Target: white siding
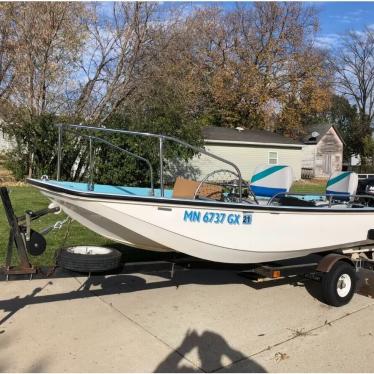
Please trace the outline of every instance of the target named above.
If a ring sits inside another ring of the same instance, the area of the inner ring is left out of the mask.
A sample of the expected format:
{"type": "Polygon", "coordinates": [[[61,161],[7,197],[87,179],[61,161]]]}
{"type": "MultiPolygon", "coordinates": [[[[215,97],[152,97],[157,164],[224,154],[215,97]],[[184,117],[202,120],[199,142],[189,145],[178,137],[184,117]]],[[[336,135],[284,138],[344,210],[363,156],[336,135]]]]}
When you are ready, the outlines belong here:
{"type": "Polygon", "coordinates": [[[309,145],[305,145],[303,146],[302,155],[302,167],[307,168],[313,168],[314,170],[316,158],[316,153],[317,147],[315,144],[311,144],[309,145]]]}
{"type": "Polygon", "coordinates": [[[6,152],[7,151],[13,148],[14,148],[14,142],[12,142],[0,129],[0,153],[6,152]]]}
{"type": "MultiPolygon", "coordinates": [[[[245,145],[209,144],[204,148],[208,151],[214,154],[230,161],[237,165],[241,172],[244,179],[249,180],[256,166],[263,164],[268,164],[269,160],[269,152],[278,152],[278,164],[283,164],[291,166],[293,170],[295,179],[297,180],[301,178],[301,170],[302,148],[288,148],[245,145]]],[[[200,157],[196,157],[190,161],[191,166],[200,170],[200,175],[204,176],[213,171],[219,169],[227,169],[232,170],[230,166],[204,155],[200,155],[200,157]]]]}

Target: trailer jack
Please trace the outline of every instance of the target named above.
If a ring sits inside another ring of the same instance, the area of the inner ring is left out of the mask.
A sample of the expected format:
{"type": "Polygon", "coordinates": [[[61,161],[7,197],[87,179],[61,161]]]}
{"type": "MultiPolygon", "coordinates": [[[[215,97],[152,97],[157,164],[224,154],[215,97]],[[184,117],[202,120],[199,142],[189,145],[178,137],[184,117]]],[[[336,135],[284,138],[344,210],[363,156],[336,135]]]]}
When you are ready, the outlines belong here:
{"type": "Polygon", "coordinates": [[[8,241],[5,268],[4,272],[8,281],[10,274],[20,275],[23,274],[29,274],[31,280],[33,275],[37,272],[37,268],[30,263],[28,256],[30,254],[35,256],[40,255],[46,250],[46,242],[43,235],[31,229],[31,222],[36,219],[50,213],[54,213],[59,211],[58,207],[47,208],[36,211],[26,211],[25,214],[19,217],[16,216],[10,199],[8,189],[5,187],[0,187],[0,194],[9,226],[9,237],[8,241]],[[12,266],[12,258],[14,245],[17,251],[19,262],[18,266],[12,266]]]}

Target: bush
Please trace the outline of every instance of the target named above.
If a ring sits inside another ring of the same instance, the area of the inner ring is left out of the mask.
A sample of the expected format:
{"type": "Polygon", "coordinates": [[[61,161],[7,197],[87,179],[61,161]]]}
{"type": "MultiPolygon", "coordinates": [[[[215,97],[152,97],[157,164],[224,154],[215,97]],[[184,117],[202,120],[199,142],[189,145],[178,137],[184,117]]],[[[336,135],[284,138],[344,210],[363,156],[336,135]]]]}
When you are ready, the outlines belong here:
{"type": "MultiPolygon", "coordinates": [[[[27,120],[20,120],[16,126],[8,126],[3,129],[15,139],[16,147],[6,154],[6,167],[11,170],[16,179],[21,180],[27,175],[38,178],[45,174],[51,179],[56,177],[57,167],[57,155],[58,131],[55,124],[63,119],[49,114],[39,115],[27,120]]],[[[153,167],[154,175],[154,181],[157,182],[159,170],[159,143],[157,138],[148,138],[106,133],[78,131],[66,129],[63,133],[63,141],[61,169],[61,179],[81,181],[86,179],[89,173],[88,162],[88,139],[82,135],[94,135],[110,142],[119,147],[148,159],[153,167]]],[[[202,144],[200,126],[192,120],[188,120],[182,117],[178,108],[170,108],[161,112],[155,109],[146,116],[138,116],[135,111],[129,114],[119,113],[110,117],[103,126],[108,128],[125,129],[136,131],[157,133],[174,136],[196,145],[202,144]]],[[[146,163],[101,143],[94,141],[95,159],[94,183],[150,186],[149,168],[146,163]]],[[[164,145],[165,175],[169,172],[176,172],[172,168],[175,164],[173,160],[187,160],[195,154],[189,149],[167,140],[164,145]]]]}
{"type": "Polygon", "coordinates": [[[55,175],[56,163],[56,154],[55,145],[57,141],[57,129],[54,127],[55,117],[49,114],[45,114],[40,116],[34,116],[28,119],[22,118],[15,123],[3,127],[3,129],[9,136],[15,140],[15,148],[6,153],[6,167],[11,170],[16,179],[22,179],[27,175],[36,176],[38,177],[44,174],[51,176],[55,175]]]}

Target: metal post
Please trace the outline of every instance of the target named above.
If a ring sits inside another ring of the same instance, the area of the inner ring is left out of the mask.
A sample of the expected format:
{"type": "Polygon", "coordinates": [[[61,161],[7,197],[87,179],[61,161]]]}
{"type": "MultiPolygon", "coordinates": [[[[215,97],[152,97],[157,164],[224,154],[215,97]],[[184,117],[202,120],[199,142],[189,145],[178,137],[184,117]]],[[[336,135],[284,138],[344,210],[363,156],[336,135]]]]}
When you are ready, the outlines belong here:
{"type": "Polygon", "coordinates": [[[92,191],[94,190],[93,179],[93,173],[94,169],[93,164],[93,149],[92,138],[90,135],[89,140],[89,176],[88,187],[88,191],[92,191]]]}
{"type": "Polygon", "coordinates": [[[161,197],[164,197],[164,181],[163,158],[163,139],[162,135],[159,139],[159,148],[160,166],[160,191],[161,197]]]}
{"type": "Polygon", "coordinates": [[[239,185],[239,201],[241,204],[242,200],[242,180],[240,175],[239,177],[238,183],[239,185]]]}
{"type": "Polygon", "coordinates": [[[60,123],[58,126],[58,144],[57,163],[57,180],[60,180],[61,168],[61,157],[62,149],[61,151],[62,145],[62,126],[60,123]]]}

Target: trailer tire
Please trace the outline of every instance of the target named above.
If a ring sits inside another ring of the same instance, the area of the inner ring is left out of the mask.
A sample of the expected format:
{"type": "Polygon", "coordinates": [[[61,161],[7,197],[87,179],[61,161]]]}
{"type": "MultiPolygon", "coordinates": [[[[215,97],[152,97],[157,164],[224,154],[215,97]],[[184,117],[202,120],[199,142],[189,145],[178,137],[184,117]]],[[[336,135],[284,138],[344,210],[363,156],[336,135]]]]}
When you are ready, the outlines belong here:
{"type": "Polygon", "coordinates": [[[337,261],[329,272],[325,273],[322,278],[322,282],[321,286],[322,290],[322,295],[326,303],[333,306],[339,307],[347,304],[352,298],[354,294],[356,287],[356,273],[354,267],[346,262],[342,261],[337,261]]]}
{"type": "Polygon", "coordinates": [[[121,260],[121,252],[112,248],[92,246],[74,246],[76,247],[71,247],[60,249],[58,254],[56,263],[57,265],[69,270],[86,273],[97,272],[103,272],[115,269],[119,267],[121,260]]]}

